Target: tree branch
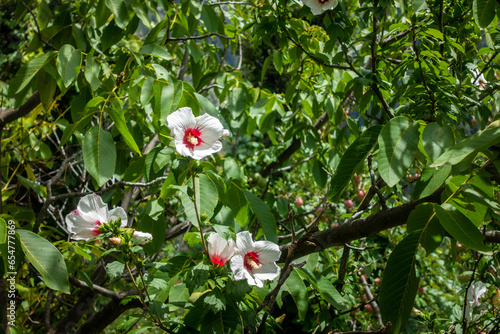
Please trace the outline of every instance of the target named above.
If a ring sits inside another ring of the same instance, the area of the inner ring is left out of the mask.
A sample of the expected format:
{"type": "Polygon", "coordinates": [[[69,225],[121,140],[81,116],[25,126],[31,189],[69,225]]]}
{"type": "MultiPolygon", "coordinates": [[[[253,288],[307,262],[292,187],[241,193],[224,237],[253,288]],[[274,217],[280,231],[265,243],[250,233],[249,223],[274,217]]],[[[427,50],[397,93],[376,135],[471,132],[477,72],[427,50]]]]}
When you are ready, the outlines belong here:
{"type": "Polygon", "coordinates": [[[3,128],[7,124],[13,121],[30,113],[34,109],[41,103],[40,96],[37,90],[28,99],[23,105],[16,109],[8,108],[10,109],[4,109],[0,110],[0,128],[3,128]]]}
{"type": "MultiPolygon", "coordinates": [[[[336,246],[342,246],[351,241],[366,237],[393,227],[405,224],[412,210],[421,203],[427,202],[440,203],[440,195],[444,188],[441,188],[431,195],[422,199],[404,204],[384,211],[380,211],[365,218],[358,219],[315,233],[295,246],[291,255],[291,259],[296,259],[306,255],[336,246]]],[[[279,262],[284,262],[287,258],[289,251],[292,246],[291,242],[280,247],[281,255],[279,262]]]]}

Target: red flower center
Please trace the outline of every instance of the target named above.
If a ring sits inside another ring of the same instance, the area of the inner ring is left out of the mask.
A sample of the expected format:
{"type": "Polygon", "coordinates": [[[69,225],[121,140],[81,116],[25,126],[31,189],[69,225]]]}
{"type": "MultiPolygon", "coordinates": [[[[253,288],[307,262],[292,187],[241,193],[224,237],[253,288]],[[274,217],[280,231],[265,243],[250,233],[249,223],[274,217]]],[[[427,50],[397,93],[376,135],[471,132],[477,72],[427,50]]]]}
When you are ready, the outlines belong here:
{"type": "Polygon", "coordinates": [[[100,235],[102,232],[97,229],[100,228],[101,223],[98,219],[95,223],[96,225],[96,229],[93,229],[92,231],[96,237],[97,236],[100,235]]]}
{"type": "Polygon", "coordinates": [[[183,144],[189,149],[193,150],[195,146],[199,146],[203,142],[200,137],[201,136],[201,132],[196,128],[190,128],[185,130],[185,132],[183,140],[183,144]]]}
{"type": "Polygon", "coordinates": [[[223,266],[227,261],[227,259],[223,258],[219,255],[218,254],[214,254],[210,256],[210,259],[212,263],[218,266],[223,266]]]}
{"type": "Polygon", "coordinates": [[[244,255],[244,265],[247,270],[251,272],[252,271],[255,269],[261,268],[262,266],[261,262],[259,260],[259,254],[255,252],[250,252],[244,255]]]}

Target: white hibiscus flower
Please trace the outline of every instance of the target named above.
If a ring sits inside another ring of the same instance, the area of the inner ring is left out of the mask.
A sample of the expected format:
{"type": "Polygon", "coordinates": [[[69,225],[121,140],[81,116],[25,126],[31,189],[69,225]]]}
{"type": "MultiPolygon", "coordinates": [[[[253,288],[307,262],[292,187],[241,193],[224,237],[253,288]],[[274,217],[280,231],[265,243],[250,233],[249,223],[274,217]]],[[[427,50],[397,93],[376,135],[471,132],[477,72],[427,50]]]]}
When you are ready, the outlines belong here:
{"type": "Polygon", "coordinates": [[[234,252],[234,241],[231,239],[226,240],[217,233],[213,233],[207,238],[208,246],[208,251],[210,259],[212,263],[218,266],[222,266],[233,256],[234,252]]]}
{"type": "Polygon", "coordinates": [[[465,317],[468,323],[472,321],[473,309],[476,307],[481,305],[480,297],[488,291],[484,283],[480,281],[476,281],[478,282],[473,282],[469,288],[467,295],[466,304],[466,308],[465,317]]]}
{"type": "Polygon", "coordinates": [[[101,197],[95,194],[91,194],[81,198],[76,209],[67,215],[65,220],[68,230],[71,234],[71,238],[75,240],[85,240],[87,241],[96,238],[100,233],[97,229],[103,224],[121,218],[121,228],[126,227],[127,223],[127,216],[123,208],[119,207],[113,209],[109,211],[107,205],[103,201],[101,197]]]}
{"type": "Polygon", "coordinates": [[[338,0],[302,0],[304,4],[308,6],[311,10],[311,11],[314,15],[318,15],[323,13],[325,11],[333,9],[337,6],[338,2],[338,0]]]}
{"type": "Polygon", "coordinates": [[[275,262],[279,260],[281,253],[279,246],[269,241],[253,241],[251,234],[247,231],[236,234],[236,248],[233,256],[231,259],[231,269],[234,275],[235,280],[242,280],[246,278],[249,285],[255,285],[259,287],[263,287],[263,280],[274,280],[280,274],[280,268],[275,262]]]}
{"type": "Polygon", "coordinates": [[[216,118],[207,114],[204,114],[195,118],[190,107],[184,107],[167,116],[167,122],[175,141],[176,149],[180,155],[190,157],[199,160],[211,154],[218,152],[222,149],[222,144],[218,139],[229,135],[229,131],[224,128],[220,121],[216,118]]]}

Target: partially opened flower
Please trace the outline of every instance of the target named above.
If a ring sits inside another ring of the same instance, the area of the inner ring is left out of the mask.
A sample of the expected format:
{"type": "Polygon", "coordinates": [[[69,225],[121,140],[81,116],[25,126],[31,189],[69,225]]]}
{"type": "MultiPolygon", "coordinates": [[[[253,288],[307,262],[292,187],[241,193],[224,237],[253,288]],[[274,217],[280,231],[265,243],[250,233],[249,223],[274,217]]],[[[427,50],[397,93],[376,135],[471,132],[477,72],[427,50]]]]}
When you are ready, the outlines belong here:
{"type": "Polygon", "coordinates": [[[107,223],[116,220],[121,219],[121,228],[126,227],[127,223],[127,216],[123,208],[119,207],[113,209],[109,211],[107,205],[103,202],[101,197],[95,194],[91,194],[80,199],[76,209],[66,216],[65,220],[68,230],[71,234],[71,238],[77,240],[90,240],[96,237],[100,234],[99,229],[103,223],[107,223]]]}
{"type": "Polygon", "coordinates": [[[487,83],[487,82],[483,74],[476,68],[477,69],[473,70],[473,78],[475,78],[475,80],[473,82],[474,85],[478,86],[480,90],[484,90],[485,86],[487,83]]]}
{"type": "Polygon", "coordinates": [[[483,294],[487,292],[487,289],[483,282],[479,281],[472,283],[467,293],[465,318],[469,323],[472,319],[473,309],[481,304],[480,298],[483,294]]]}
{"type": "Polygon", "coordinates": [[[138,238],[142,238],[146,239],[139,242],[140,245],[147,243],[151,240],[152,240],[152,236],[151,234],[146,232],[134,231],[132,237],[134,239],[138,238]]]}
{"type": "Polygon", "coordinates": [[[222,266],[233,256],[234,250],[234,241],[231,239],[226,240],[217,233],[213,233],[207,238],[208,246],[208,251],[210,259],[213,264],[217,266],[222,266]]]}
{"type": "Polygon", "coordinates": [[[269,241],[253,241],[251,234],[247,231],[236,234],[236,248],[233,256],[231,259],[231,269],[234,275],[235,280],[247,279],[249,285],[255,285],[259,287],[263,287],[263,280],[274,280],[280,274],[280,268],[275,262],[279,260],[281,253],[279,246],[269,241]]]}
{"type": "Polygon", "coordinates": [[[338,2],[338,0],[302,0],[304,4],[308,6],[311,10],[311,11],[314,15],[318,15],[323,13],[325,11],[333,9],[337,6],[338,2]]]}
{"type": "Polygon", "coordinates": [[[218,139],[229,135],[229,131],[224,129],[220,121],[216,118],[207,114],[204,114],[195,118],[190,107],[184,107],[167,116],[167,123],[174,137],[176,149],[180,155],[190,157],[199,160],[211,154],[218,152],[222,149],[222,144],[218,139]]]}

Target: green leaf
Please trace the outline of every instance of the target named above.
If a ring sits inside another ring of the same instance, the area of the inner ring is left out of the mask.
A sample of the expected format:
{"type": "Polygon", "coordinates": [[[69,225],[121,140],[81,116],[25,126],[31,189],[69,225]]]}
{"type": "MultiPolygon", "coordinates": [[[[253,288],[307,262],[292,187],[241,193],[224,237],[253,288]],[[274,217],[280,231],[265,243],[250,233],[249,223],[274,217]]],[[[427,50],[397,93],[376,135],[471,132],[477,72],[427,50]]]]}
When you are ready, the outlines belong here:
{"type": "Polygon", "coordinates": [[[91,86],[92,90],[95,91],[99,88],[100,84],[99,76],[101,69],[101,67],[98,62],[95,61],[93,55],[89,54],[87,54],[85,64],[85,70],[84,74],[86,79],[91,86]]]}
{"type": "Polygon", "coordinates": [[[107,264],[106,267],[106,271],[108,275],[112,280],[118,278],[119,276],[120,278],[123,273],[125,268],[125,264],[119,261],[114,261],[112,262],[107,264]]]}
{"type": "Polygon", "coordinates": [[[34,233],[26,230],[19,229],[15,231],[18,235],[21,246],[26,257],[41,275],[45,283],[49,288],[67,293],[69,293],[69,283],[66,265],[62,256],[58,249],[50,242],[34,233]]]}
{"type": "Polygon", "coordinates": [[[0,218],[0,244],[5,244],[7,240],[7,225],[4,219],[0,218]]]}
{"type": "Polygon", "coordinates": [[[419,138],[419,122],[410,122],[405,116],[400,116],[392,119],[381,131],[379,137],[379,145],[380,147],[378,161],[378,166],[380,174],[389,187],[393,187],[397,183],[403,178],[408,168],[411,164],[418,146],[419,138]]]}
{"type": "Polygon", "coordinates": [[[249,205],[248,201],[240,187],[233,182],[231,182],[228,187],[228,194],[227,192],[230,207],[234,217],[239,224],[243,227],[247,224],[249,212],[249,205]]]}
{"type": "Polygon", "coordinates": [[[23,90],[31,81],[43,67],[57,55],[57,51],[52,51],[45,54],[39,55],[30,60],[29,62],[21,66],[21,67],[14,77],[10,82],[9,86],[8,95],[12,97],[23,90]]]}
{"type": "Polygon", "coordinates": [[[413,194],[414,199],[419,199],[430,195],[440,187],[441,187],[448,178],[451,173],[452,167],[450,166],[441,166],[437,168],[431,167],[426,167],[423,169],[422,174],[415,186],[413,194]]]}
{"type": "Polygon", "coordinates": [[[116,151],[114,141],[112,135],[104,130],[98,125],[96,125],[89,130],[85,136],[82,147],[84,164],[89,173],[90,173],[100,186],[107,182],[113,175],[115,169],[116,159],[116,151]]]}
{"type": "Polygon", "coordinates": [[[80,50],[75,48],[69,44],[65,44],[60,50],[56,61],[58,71],[62,78],[65,87],[69,87],[73,81],[77,78],[80,70],[82,59],[82,55],[80,50]]]}
{"type": "Polygon", "coordinates": [[[441,224],[451,236],[461,243],[477,251],[485,253],[490,253],[491,249],[483,244],[484,236],[472,222],[456,208],[450,204],[445,203],[441,205],[434,204],[434,208],[441,224]]]}
{"type": "Polygon", "coordinates": [[[488,26],[494,18],[496,13],[495,11],[496,7],[496,1],[492,0],[473,0],[473,12],[474,18],[477,24],[482,28],[484,28],[488,26]]]}
{"type": "Polygon", "coordinates": [[[218,16],[212,7],[213,6],[207,5],[203,5],[202,10],[202,15],[205,26],[208,32],[212,33],[214,32],[218,32],[219,21],[219,17],[218,16]]]}
{"type": "Polygon", "coordinates": [[[445,230],[439,222],[432,203],[421,203],[411,212],[407,222],[407,228],[408,234],[418,230],[422,230],[420,239],[420,243],[426,251],[428,255],[431,253],[440,245],[445,234],[445,230]]]}
{"type": "Polygon", "coordinates": [[[113,14],[115,18],[116,25],[122,29],[126,29],[129,21],[128,11],[126,2],[123,0],[106,0],[106,5],[113,14]]]}
{"type": "Polygon", "coordinates": [[[300,320],[304,320],[307,313],[308,305],[307,290],[305,285],[302,279],[298,273],[296,268],[294,268],[290,275],[284,283],[283,288],[290,293],[297,307],[298,312],[300,320]]]}
{"type": "Polygon", "coordinates": [[[408,234],[395,248],[388,260],[384,274],[380,291],[379,301],[379,305],[382,317],[384,323],[392,322],[391,332],[398,333],[403,330],[412,310],[419,283],[415,270],[415,256],[418,248],[420,232],[408,234]]]}
{"type": "Polygon", "coordinates": [[[454,136],[451,127],[447,125],[441,127],[436,123],[431,123],[426,126],[423,131],[422,136],[422,141],[425,152],[428,156],[431,162],[437,159],[444,151],[453,146],[454,142],[454,136]]]}
{"type": "Polygon", "coordinates": [[[342,157],[335,171],[331,181],[331,188],[329,197],[329,201],[333,202],[337,202],[348,183],[352,180],[354,173],[359,165],[365,161],[367,156],[377,142],[382,126],[378,125],[369,128],[362,133],[348,148],[342,157]]]}
{"type": "Polygon", "coordinates": [[[254,213],[255,213],[262,226],[264,234],[266,239],[272,242],[277,243],[277,235],[275,218],[271,213],[269,208],[267,204],[259,198],[249,191],[243,189],[243,192],[254,213]]]}
{"type": "Polygon", "coordinates": [[[214,314],[210,312],[205,316],[203,321],[201,325],[201,329],[200,334],[209,334],[222,333],[226,334],[237,333],[242,333],[245,323],[239,311],[231,306],[228,306],[226,310],[214,314]]]}
{"type": "MultiPolygon", "coordinates": [[[[199,174],[195,179],[196,203],[196,207],[198,212],[197,216],[191,195],[192,193],[192,189],[185,188],[181,188],[181,201],[189,220],[194,223],[198,223],[198,217],[200,218],[203,223],[211,219],[214,213],[214,210],[218,202],[218,193],[216,185],[213,182],[206,174],[199,174]]],[[[192,184],[191,179],[186,182],[190,185],[192,184]]]]}
{"type": "Polygon", "coordinates": [[[224,295],[220,290],[219,288],[215,288],[215,289],[204,295],[203,302],[212,312],[216,314],[221,311],[225,310],[226,306],[226,299],[224,295]]]}
{"type": "Polygon", "coordinates": [[[461,141],[445,151],[439,158],[434,161],[431,167],[435,167],[443,165],[455,165],[466,159],[469,155],[474,154],[483,149],[488,148],[493,145],[500,143],[500,119],[490,124],[488,128],[469,137],[461,141]]]}
{"type": "Polygon", "coordinates": [[[171,54],[167,51],[167,49],[156,44],[149,44],[142,46],[139,51],[139,53],[140,53],[160,58],[161,59],[168,60],[172,59],[172,58],[171,54]]]}
{"type": "Polygon", "coordinates": [[[323,298],[329,303],[337,309],[341,310],[345,310],[349,306],[348,302],[344,299],[330,281],[322,275],[317,271],[312,272],[307,269],[303,268],[301,269],[297,268],[296,271],[313,286],[316,291],[320,293],[323,298]]]}
{"type": "Polygon", "coordinates": [[[120,102],[116,99],[111,99],[112,108],[105,108],[106,112],[109,114],[118,130],[124,139],[128,146],[141,156],[141,153],[133,137],[128,129],[122,108],[120,102]]]}

